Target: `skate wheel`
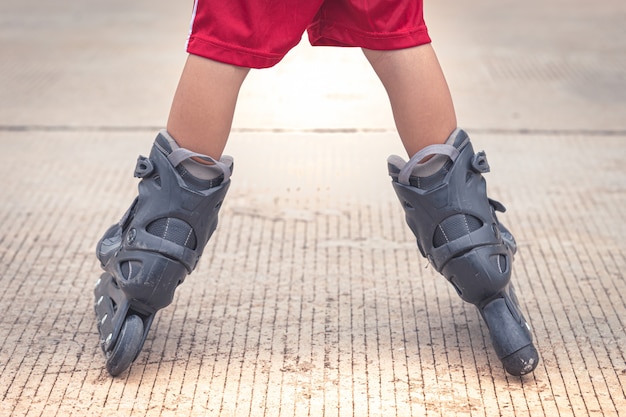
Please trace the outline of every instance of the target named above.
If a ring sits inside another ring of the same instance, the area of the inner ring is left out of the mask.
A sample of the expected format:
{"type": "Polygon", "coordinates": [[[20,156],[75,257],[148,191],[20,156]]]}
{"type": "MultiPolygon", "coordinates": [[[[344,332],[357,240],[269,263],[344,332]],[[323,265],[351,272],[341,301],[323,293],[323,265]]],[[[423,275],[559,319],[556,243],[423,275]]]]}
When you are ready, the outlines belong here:
{"type": "Polygon", "coordinates": [[[125,320],[115,345],[110,354],[107,354],[106,367],[111,376],[118,376],[130,366],[141,350],[143,343],[143,335],[144,329],[142,319],[136,315],[130,315],[125,320]]]}

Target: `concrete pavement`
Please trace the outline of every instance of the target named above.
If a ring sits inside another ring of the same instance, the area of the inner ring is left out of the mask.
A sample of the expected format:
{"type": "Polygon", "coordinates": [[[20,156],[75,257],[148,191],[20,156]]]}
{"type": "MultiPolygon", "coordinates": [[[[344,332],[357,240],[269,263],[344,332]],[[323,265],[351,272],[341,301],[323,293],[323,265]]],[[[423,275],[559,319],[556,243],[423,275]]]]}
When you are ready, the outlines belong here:
{"type": "Polygon", "coordinates": [[[448,0],[427,3],[427,20],[454,96],[460,123],[471,132],[476,149],[486,149],[493,172],[487,175],[490,193],[509,207],[504,219],[520,244],[513,277],[543,360],[534,374],[519,379],[505,375],[493,351],[481,320],[419,256],[387,177],[385,159],[390,153],[402,154],[384,92],[359,51],[299,45],[277,68],[251,73],[243,88],[228,152],[235,157],[236,170],[217,230],[197,270],[179,289],[172,305],[158,314],[142,354],[128,372],[113,380],[104,370],[92,308],[92,289],[100,269],[93,253],[95,243],[105,228],[117,220],[135,195],[136,183],[132,176],[136,155],[147,153],[157,130],[163,126],[182,64],[190,7],[167,1],[0,1],[0,307],[0,415],[19,416],[542,416],[626,416],[625,249],[626,185],[626,5],[619,1],[587,2],[580,0],[455,2],[448,0]]]}

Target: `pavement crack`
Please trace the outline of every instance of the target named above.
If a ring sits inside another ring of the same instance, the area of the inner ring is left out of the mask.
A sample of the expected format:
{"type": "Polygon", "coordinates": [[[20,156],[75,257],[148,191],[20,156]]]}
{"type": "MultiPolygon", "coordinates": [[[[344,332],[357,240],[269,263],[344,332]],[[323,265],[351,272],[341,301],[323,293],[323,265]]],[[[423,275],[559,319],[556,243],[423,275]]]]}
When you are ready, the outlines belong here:
{"type": "MultiPolygon", "coordinates": [[[[164,126],[138,125],[76,125],[54,124],[47,125],[35,124],[0,124],[0,132],[112,132],[116,133],[133,132],[152,132],[160,130],[164,126]]],[[[555,136],[626,136],[626,129],[577,129],[555,128],[539,128],[535,129],[519,128],[477,127],[465,126],[464,129],[474,135],[478,134],[501,135],[555,136]]],[[[356,127],[302,128],[267,128],[235,127],[230,132],[239,134],[254,133],[272,133],[279,134],[290,133],[313,134],[359,134],[396,133],[395,128],[360,128],[356,127]]]]}

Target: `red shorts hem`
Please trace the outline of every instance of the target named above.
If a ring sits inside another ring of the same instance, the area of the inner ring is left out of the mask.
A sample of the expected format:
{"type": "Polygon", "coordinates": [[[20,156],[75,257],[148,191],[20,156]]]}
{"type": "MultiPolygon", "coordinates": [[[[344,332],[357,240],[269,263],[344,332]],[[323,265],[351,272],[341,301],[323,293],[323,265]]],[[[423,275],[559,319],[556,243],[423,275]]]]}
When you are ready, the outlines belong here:
{"type": "Polygon", "coordinates": [[[315,46],[330,46],[359,47],[378,50],[402,49],[431,42],[423,18],[422,0],[369,0],[365,3],[361,0],[314,0],[286,2],[274,2],[266,0],[233,0],[225,1],[195,0],[191,29],[187,51],[192,54],[234,65],[252,68],[268,68],[280,62],[289,51],[300,42],[304,32],[308,30],[309,42],[315,46]]]}
{"type": "Polygon", "coordinates": [[[193,35],[188,39],[187,50],[188,53],[232,65],[250,68],[268,68],[274,66],[284,58],[284,54],[273,54],[263,55],[253,50],[247,50],[244,48],[225,45],[221,43],[208,40],[193,35]]]}
{"type": "MultiPolygon", "coordinates": [[[[431,39],[426,28],[406,33],[389,34],[361,33],[346,29],[336,25],[331,26],[326,25],[322,32],[320,24],[316,23],[308,28],[309,43],[314,46],[357,47],[375,50],[388,50],[403,49],[430,43],[431,39]]],[[[188,53],[232,65],[259,69],[273,67],[284,58],[285,54],[260,54],[256,51],[224,44],[208,40],[192,35],[189,39],[187,47],[188,53]]]]}
{"type": "Polygon", "coordinates": [[[360,32],[350,28],[346,28],[334,22],[329,22],[317,21],[307,29],[310,43],[314,46],[329,46],[358,47],[375,50],[386,50],[403,49],[421,45],[431,43],[431,39],[425,26],[415,29],[417,30],[392,33],[382,33],[360,32]]]}

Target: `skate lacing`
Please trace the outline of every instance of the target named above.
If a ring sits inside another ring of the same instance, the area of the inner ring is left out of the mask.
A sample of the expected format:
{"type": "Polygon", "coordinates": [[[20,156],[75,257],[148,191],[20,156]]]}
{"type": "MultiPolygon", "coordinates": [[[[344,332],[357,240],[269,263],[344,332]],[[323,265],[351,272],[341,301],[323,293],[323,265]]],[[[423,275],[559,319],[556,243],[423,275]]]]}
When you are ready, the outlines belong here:
{"type": "Polygon", "coordinates": [[[191,226],[185,221],[175,218],[162,218],[154,221],[147,226],[146,230],[150,233],[161,238],[175,243],[193,250],[196,248],[196,237],[191,226]]]}
{"type": "Polygon", "coordinates": [[[433,246],[437,248],[438,247],[472,233],[482,227],[482,222],[476,217],[464,214],[458,214],[445,218],[438,226],[433,237],[433,246]]]}

